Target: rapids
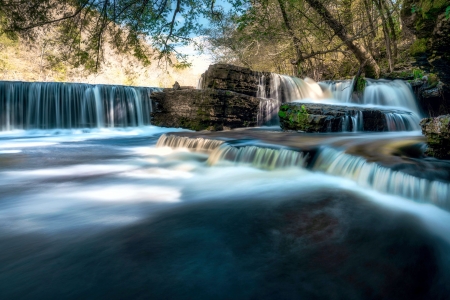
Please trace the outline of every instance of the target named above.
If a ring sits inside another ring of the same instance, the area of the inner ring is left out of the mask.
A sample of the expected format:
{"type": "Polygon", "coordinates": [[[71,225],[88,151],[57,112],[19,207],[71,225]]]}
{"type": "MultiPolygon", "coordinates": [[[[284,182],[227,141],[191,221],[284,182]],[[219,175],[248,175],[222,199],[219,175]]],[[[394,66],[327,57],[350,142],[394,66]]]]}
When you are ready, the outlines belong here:
{"type": "MultiPolygon", "coordinates": [[[[277,126],[219,132],[196,132],[148,125],[151,106],[146,98],[151,88],[131,88],[87,85],[3,83],[0,87],[0,247],[0,299],[99,299],[147,298],[154,299],[381,299],[446,299],[450,292],[450,162],[423,157],[423,138],[416,128],[402,127],[400,120],[391,120],[397,128],[409,131],[374,133],[360,132],[360,121],[355,115],[347,119],[355,132],[312,134],[282,131],[277,126]],[[39,96],[51,90],[56,94],[48,98],[39,96]]],[[[274,74],[276,86],[264,92],[261,120],[272,122],[279,104],[302,97],[315,98],[301,101],[327,101],[331,94],[340,105],[348,99],[337,86],[324,90],[316,83],[274,74]]],[[[406,109],[419,116],[413,108],[389,102],[393,107],[406,109]]],[[[386,87],[381,83],[382,88],[404,89],[403,84],[386,87]]],[[[350,105],[373,105],[361,103],[346,103],[350,105]]]]}
{"type": "MultiPolygon", "coordinates": [[[[306,297],[362,299],[383,297],[438,298],[448,294],[450,213],[430,203],[420,203],[387,190],[380,191],[338,173],[317,170],[312,159],[313,151],[301,152],[251,140],[234,141],[229,137],[213,142],[200,138],[191,139],[161,134],[175,129],[141,128],[70,131],[19,131],[0,134],[0,282],[0,294],[3,299],[20,298],[113,298],[123,295],[156,298],[229,298],[246,299],[256,297],[265,299],[306,297]],[[228,144],[228,152],[222,148],[228,144]]],[[[322,145],[343,141],[333,135],[316,137],[322,145]]],[[[347,148],[368,136],[347,135],[347,148]]],[[[275,134],[274,127],[257,131],[265,135],[275,134]]],[[[390,134],[380,134],[375,139],[384,140],[390,134]]]]}

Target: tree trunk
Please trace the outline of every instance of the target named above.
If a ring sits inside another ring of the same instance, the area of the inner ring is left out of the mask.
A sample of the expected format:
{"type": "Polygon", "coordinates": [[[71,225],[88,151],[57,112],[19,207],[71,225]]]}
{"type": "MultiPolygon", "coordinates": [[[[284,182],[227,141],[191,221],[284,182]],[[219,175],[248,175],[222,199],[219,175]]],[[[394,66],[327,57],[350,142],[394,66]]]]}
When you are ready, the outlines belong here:
{"type": "Polygon", "coordinates": [[[388,61],[389,67],[389,72],[393,72],[393,61],[391,51],[391,42],[388,29],[386,20],[383,9],[382,8],[381,0],[375,0],[375,3],[381,17],[384,36],[385,41],[386,53],[388,61]]]}
{"type": "Polygon", "coordinates": [[[299,75],[299,66],[303,59],[302,56],[302,52],[300,48],[301,43],[300,39],[296,36],[289,19],[287,15],[284,0],[278,0],[279,5],[283,19],[284,22],[289,35],[291,37],[296,54],[296,58],[294,60],[290,60],[293,67],[293,72],[295,77],[299,75]]]}
{"type": "Polygon", "coordinates": [[[380,74],[380,69],[377,63],[374,59],[370,52],[366,50],[366,48],[355,40],[352,40],[352,36],[348,34],[344,26],[334,18],[331,14],[319,0],[305,0],[323,19],[327,24],[334,32],[346,45],[353,53],[361,65],[365,64],[364,71],[365,69],[365,76],[368,77],[378,78],[380,74]]]}
{"type": "Polygon", "coordinates": [[[387,20],[389,25],[390,35],[392,43],[392,52],[394,64],[398,54],[397,45],[397,35],[395,29],[394,20],[393,22],[392,14],[389,8],[389,3],[386,2],[388,1],[382,0],[381,3],[387,15],[387,20]]]}
{"type": "Polygon", "coordinates": [[[371,32],[371,36],[374,40],[375,39],[377,34],[376,29],[374,25],[373,19],[371,14],[371,10],[369,6],[373,4],[369,3],[369,0],[364,0],[364,6],[368,21],[370,26],[371,32]]]}

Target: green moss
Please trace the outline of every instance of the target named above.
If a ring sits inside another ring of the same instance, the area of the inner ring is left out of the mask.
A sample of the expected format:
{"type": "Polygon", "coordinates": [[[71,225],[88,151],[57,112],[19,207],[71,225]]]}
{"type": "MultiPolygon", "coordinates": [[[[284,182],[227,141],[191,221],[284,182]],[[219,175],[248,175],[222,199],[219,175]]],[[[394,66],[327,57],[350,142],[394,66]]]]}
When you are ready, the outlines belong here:
{"type": "Polygon", "coordinates": [[[416,56],[426,52],[427,50],[427,45],[426,47],[427,39],[423,38],[424,39],[417,39],[411,46],[409,50],[411,55],[416,56]]]}
{"type": "Polygon", "coordinates": [[[356,83],[356,91],[358,92],[362,92],[365,88],[366,84],[366,80],[364,78],[360,77],[358,77],[356,83]]]}
{"type": "Polygon", "coordinates": [[[431,73],[431,74],[428,75],[428,83],[429,87],[434,87],[438,84],[439,80],[436,74],[431,73]]]}
{"type": "Polygon", "coordinates": [[[422,78],[424,74],[422,70],[418,69],[413,69],[412,73],[413,72],[414,81],[416,79],[420,79],[422,78]]]}

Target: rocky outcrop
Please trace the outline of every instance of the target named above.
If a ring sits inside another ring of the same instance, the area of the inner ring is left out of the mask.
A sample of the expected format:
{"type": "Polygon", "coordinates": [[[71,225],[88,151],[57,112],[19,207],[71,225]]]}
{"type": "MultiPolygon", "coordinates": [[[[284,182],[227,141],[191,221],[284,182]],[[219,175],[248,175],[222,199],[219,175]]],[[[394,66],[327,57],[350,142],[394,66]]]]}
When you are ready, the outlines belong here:
{"type": "Polygon", "coordinates": [[[279,113],[280,121],[280,125],[283,130],[294,130],[306,132],[331,132],[354,131],[380,131],[411,130],[418,126],[418,119],[417,124],[414,116],[411,112],[396,110],[387,110],[347,106],[342,106],[293,102],[281,105],[279,113]]]}
{"type": "Polygon", "coordinates": [[[166,127],[184,128],[194,130],[221,130],[242,127],[247,127],[256,126],[257,122],[257,113],[260,100],[258,98],[236,93],[230,91],[214,90],[210,89],[204,90],[176,90],[166,89],[165,91],[152,93],[151,96],[154,106],[152,114],[152,124],[157,126],[166,127]]]}
{"type": "Polygon", "coordinates": [[[226,90],[251,96],[256,97],[258,89],[259,79],[263,73],[252,71],[251,69],[227,64],[216,64],[214,65],[210,65],[207,71],[202,75],[200,88],[205,89],[209,88],[219,90],[226,90]]]}
{"type": "Polygon", "coordinates": [[[417,0],[404,0],[401,12],[404,28],[414,34],[417,39],[414,45],[423,45],[423,49],[416,54],[416,66],[425,71],[436,74],[443,85],[438,89],[434,88],[430,93],[426,91],[421,99],[419,94],[419,99],[425,111],[431,116],[435,116],[450,113],[450,21],[446,15],[446,11],[450,5],[447,1],[417,0]]]}
{"type": "Polygon", "coordinates": [[[420,124],[422,128],[422,132],[426,137],[428,148],[426,151],[427,155],[442,159],[450,159],[450,115],[444,115],[439,117],[431,118],[426,118],[421,120],[420,124]]]}

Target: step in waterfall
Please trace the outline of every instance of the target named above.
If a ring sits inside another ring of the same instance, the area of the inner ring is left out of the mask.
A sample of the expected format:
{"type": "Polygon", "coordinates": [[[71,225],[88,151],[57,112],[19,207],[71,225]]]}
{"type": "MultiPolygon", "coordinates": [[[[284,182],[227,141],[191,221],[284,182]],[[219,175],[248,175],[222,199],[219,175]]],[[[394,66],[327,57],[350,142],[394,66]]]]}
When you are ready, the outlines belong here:
{"type": "MultiPolygon", "coordinates": [[[[401,131],[420,130],[419,124],[421,113],[416,101],[415,96],[409,84],[401,80],[393,80],[395,81],[366,79],[366,86],[360,100],[352,91],[354,84],[354,80],[327,81],[317,83],[313,80],[309,78],[302,79],[273,73],[269,76],[262,74],[259,79],[257,97],[262,98],[258,115],[258,125],[271,125],[278,124],[278,118],[277,116],[279,108],[282,103],[298,101],[351,106],[355,109],[358,107],[379,107],[385,110],[384,115],[390,131],[401,131]],[[399,114],[395,110],[400,110],[410,112],[412,114],[399,114]],[[390,109],[394,110],[392,112],[387,111],[390,109]]],[[[362,131],[362,123],[361,114],[355,114],[342,121],[343,127],[343,131],[350,131],[357,132],[362,131]],[[351,122],[353,126],[347,125],[351,122]]]]}
{"type": "Polygon", "coordinates": [[[386,80],[382,79],[378,80],[370,79],[366,79],[366,85],[361,99],[354,97],[351,92],[354,82],[353,80],[335,81],[329,81],[319,82],[319,85],[323,88],[329,90],[332,94],[332,98],[338,102],[344,104],[356,104],[376,106],[383,106],[401,108],[412,112],[418,115],[421,114],[416,101],[415,96],[409,84],[402,80],[386,80]]]}
{"type": "Polygon", "coordinates": [[[5,131],[13,130],[42,129],[56,129],[118,127],[130,127],[150,125],[150,114],[152,110],[152,105],[149,95],[158,88],[121,86],[115,85],[97,85],[78,83],[34,82],[14,82],[2,81],[0,85],[0,130],[5,131]]]}
{"type": "Polygon", "coordinates": [[[184,148],[193,152],[208,153],[207,164],[212,167],[220,164],[225,165],[235,165],[248,166],[266,170],[277,170],[291,168],[300,168],[344,178],[353,181],[361,187],[375,190],[382,193],[400,196],[418,202],[427,202],[450,211],[450,184],[444,181],[422,178],[411,175],[382,166],[375,162],[371,162],[364,158],[345,153],[345,151],[323,146],[316,152],[303,152],[299,150],[276,145],[253,145],[244,143],[240,144],[211,139],[193,138],[171,135],[162,135],[157,143],[157,147],[171,147],[177,149],[184,148]]]}

